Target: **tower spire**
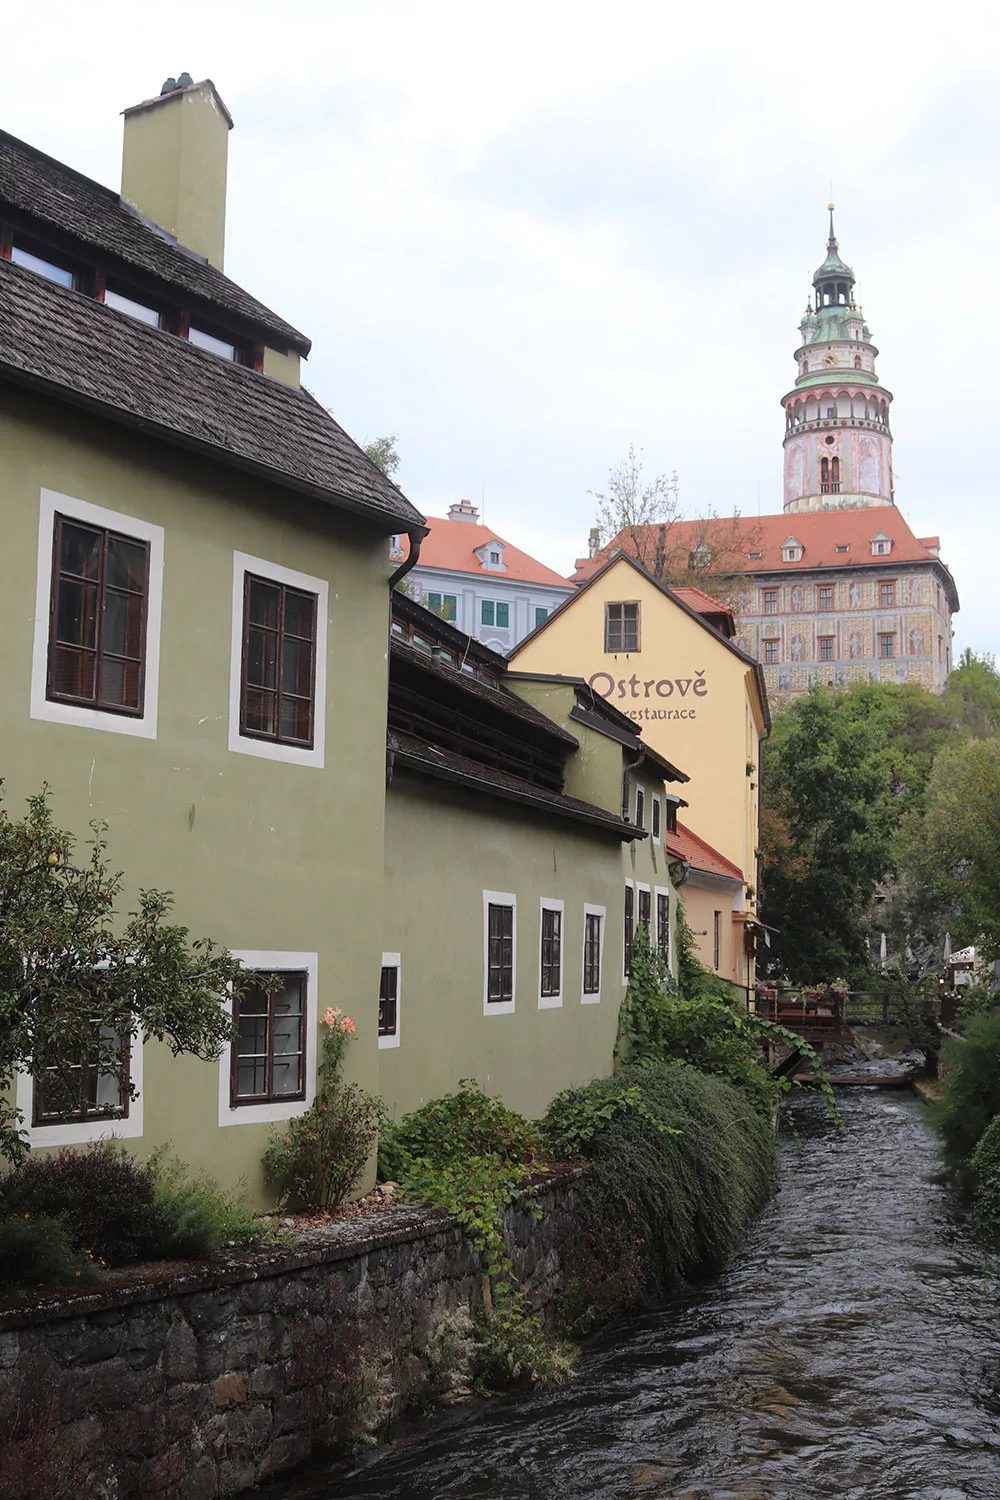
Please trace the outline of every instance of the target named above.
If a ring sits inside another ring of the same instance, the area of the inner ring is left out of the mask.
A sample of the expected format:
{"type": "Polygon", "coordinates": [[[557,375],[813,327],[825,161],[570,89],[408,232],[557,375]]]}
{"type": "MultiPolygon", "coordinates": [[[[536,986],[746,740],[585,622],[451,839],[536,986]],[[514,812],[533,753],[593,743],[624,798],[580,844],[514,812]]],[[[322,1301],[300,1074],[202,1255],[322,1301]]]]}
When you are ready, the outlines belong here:
{"type": "Polygon", "coordinates": [[[832,202],[828,202],[828,209],[830,217],[828,245],[828,250],[837,249],[838,244],[835,236],[833,214],[836,205],[832,202]]]}

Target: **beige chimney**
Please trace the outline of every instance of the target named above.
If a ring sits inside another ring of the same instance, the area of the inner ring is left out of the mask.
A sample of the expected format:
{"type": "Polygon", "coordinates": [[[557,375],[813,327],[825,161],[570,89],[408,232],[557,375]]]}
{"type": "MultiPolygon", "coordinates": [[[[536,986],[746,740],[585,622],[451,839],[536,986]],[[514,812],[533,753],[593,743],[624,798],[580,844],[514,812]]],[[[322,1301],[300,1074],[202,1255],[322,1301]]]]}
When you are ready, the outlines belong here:
{"type": "Polygon", "coordinates": [[[222,270],[224,253],[228,133],[234,122],[210,79],[195,84],[187,73],[166,80],[160,95],[125,110],[121,198],[176,238],[181,244],[222,270]]]}

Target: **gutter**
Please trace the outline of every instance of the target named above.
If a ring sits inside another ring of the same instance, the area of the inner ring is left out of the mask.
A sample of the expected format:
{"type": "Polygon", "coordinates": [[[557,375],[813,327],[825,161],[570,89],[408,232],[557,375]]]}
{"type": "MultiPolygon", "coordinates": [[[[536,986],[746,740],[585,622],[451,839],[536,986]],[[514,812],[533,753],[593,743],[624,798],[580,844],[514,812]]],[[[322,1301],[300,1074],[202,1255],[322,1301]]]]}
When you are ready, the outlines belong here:
{"type": "Polygon", "coordinates": [[[423,538],[428,534],[428,528],[413,529],[407,533],[410,545],[408,554],[401,565],[393,572],[388,581],[390,592],[418,563],[423,538]]]}

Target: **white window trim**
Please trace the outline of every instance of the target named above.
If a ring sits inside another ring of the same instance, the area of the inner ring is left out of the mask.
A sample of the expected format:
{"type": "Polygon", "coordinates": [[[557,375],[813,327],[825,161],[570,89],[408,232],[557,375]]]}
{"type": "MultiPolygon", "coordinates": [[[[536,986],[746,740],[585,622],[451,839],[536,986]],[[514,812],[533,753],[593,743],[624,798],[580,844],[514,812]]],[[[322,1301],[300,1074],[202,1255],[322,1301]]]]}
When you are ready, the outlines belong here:
{"type": "Polygon", "coordinates": [[[130,1046],[129,1075],[137,1093],[129,1102],[128,1115],[120,1118],[95,1119],[90,1121],[75,1120],[60,1124],[52,1123],[36,1126],[32,1124],[34,1080],[29,1072],[18,1071],[16,1087],[16,1106],[23,1116],[23,1129],[31,1148],[87,1144],[108,1138],[137,1139],[143,1135],[143,1036],[138,1030],[130,1046]]]}
{"type": "Polygon", "coordinates": [[[509,1014],[513,1014],[515,1010],[517,979],[517,899],[515,894],[495,891],[483,890],[484,973],[483,986],[483,996],[484,1016],[509,1014]],[[512,929],[512,995],[509,1001],[490,1001],[488,996],[489,984],[489,904],[508,905],[513,908],[512,929]]]}
{"type": "Polygon", "coordinates": [[[663,895],[667,896],[668,912],[667,951],[665,956],[668,972],[673,973],[674,944],[673,939],[673,920],[674,912],[670,888],[656,885],[653,889],[652,904],[652,918],[657,927],[654,936],[654,944],[659,952],[658,907],[658,896],[663,895]]]}
{"type": "Polygon", "coordinates": [[[323,768],[325,751],[328,614],[328,581],[234,550],[229,726],[229,751],[296,765],[323,768]],[[312,750],[243,735],[240,731],[244,590],[245,573],[253,573],[276,583],[317,595],[314,724],[314,742],[312,750]]]}
{"type": "Polygon", "coordinates": [[[317,953],[270,950],[233,950],[232,954],[246,969],[272,973],[284,971],[305,971],[307,976],[304,1027],[306,1062],[305,1096],[302,1100],[256,1104],[232,1105],[230,1098],[231,1082],[232,1040],[225,1041],[219,1063],[219,1105],[218,1122],[220,1127],[280,1122],[301,1115],[315,1099],[317,1074],[317,1056],[320,1043],[318,1032],[319,999],[318,994],[318,957],[317,953]]]}
{"type": "Polygon", "coordinates": [[[605,954],[607,931],[607,910],[605,906],[584,903],[583,912],[583,927],[581,983],[581,1004],[600,1004],[603,978],[603,962],[605,954]],[[598,970],[598,989],[596,993],[586,993],[583,989],[585,974],[587,915],[597,915],[600,919],[600,940],[598,970]]]}
{"type": "Polygon", "coordinates": [[[40,493],[39,537],[30,701],[30,718],[150,739],[156,739],[164,554],[164,531],[161,526],[72,497],[43,488],[40,493]],[[46,694],[53,569],[54,523],[57,512],[83,523],[114,530],[149,544],[149,575],[146,614],[143,713],[138,716],[50,700],[46,694]]]}
{"type": "Polygon", "coordinates": [[[400,1046],[401,992],[401,956],[399,952],[384,952],[381,957],[381,968],[391,967],[395,968],[397,977],[396,988],[397,992],[396,1003],[396,1029],[391,1035],[378,1035],[378,1050],[397,1048],[400,1046]]]}
{"type": "Polygon", "coordinates": [[[565,904],[562,899],[541,897],[540,902],[539,954],[539,990],[538,1009],[562,1008],[565,985],[565,957],[566,947],[565,904]],[[543,995],[541,991],[541,914],[545,909],[560,912],[560,945],[559,990],[557,995],[543,995]]]}

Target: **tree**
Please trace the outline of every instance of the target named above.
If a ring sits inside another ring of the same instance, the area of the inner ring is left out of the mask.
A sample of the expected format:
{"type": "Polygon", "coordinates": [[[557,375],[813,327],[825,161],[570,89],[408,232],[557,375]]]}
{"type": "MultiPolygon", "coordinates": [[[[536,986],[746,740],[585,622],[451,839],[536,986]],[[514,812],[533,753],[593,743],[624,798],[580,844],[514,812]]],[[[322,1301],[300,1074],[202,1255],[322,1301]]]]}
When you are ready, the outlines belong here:
{"type": "Polygon", "coordinates": [[[763,920],[775,930],[769,967],[796,981],[815,982],[846,974],[861,977],[871,968],[868,915],[878,886],[896,873],[897,836],[906,813],[920,808],[935,756],[955,735],[938,699],[914,686],[858,682],[847,693],[816,687],[778,716],[764,748],[761,867],[763,920]]]}
{"type": "Polygon", "coordinates": [[[1000,959],[1000,740],[994,738],[945,747],[935,760],[927,789],[925,806],[911,814],[900,833],[901,886],[898,907],[906,937],[939,945],[940,935],[949,930],[958,947],[974,943],[988,960],[1000,959]]]}
{"type": "Polygon", "coordinates": [[[387,477],[392,479],[402,461],[396,447],[398,434],[389,434],[371,440],[364,445],[364,451],[373,464],[387,477]]]}
{"type": "Polygon", "coordinates": [[[950,675],[941,699],[942,704],[957,728],[963,728],[976,738],[984,738],[1000,734],[1000,675],[996,668],[995,657],[990,654],[979,655],[967,649],[962,653],[958,665],[950,675]]]}
{"type": "Polygon", "coordinates": [[[626,458],[610,468],[606,492],[589,491],[598,502],[596,531],[600,552],[608,553],[618,547],[635,557],[653,576],[669,586],[699,587],[738,613],[746,586],[744,575],[748,551],[752,551],[761,529],[735,512],[731,517],[720,517],[714,512],[693,521],[680,515],[679,482],[676,473],[645,476],[641,451],[630,444],[626,458]]]}
{"type": "MultiPolygon", "coordinates": [[[[44,1080],[46,1104],[57,1111],[79,1108],[83,1068],[116,1078],[123,1092],[134,1093],[125,1068],[127,1040],[139,1034],[165,1043],[172,1051],[214,1060],[233,1028],[227,999],[245,982],[241,965],[226,949],[209,940],[188,941],[188,929],[166,922],[173,898],[168,893],[145,889],[123,923],[116,919],[124,875],[109,868],[103,824],[94,823],[89,858],[81,867],[73,863],[74,838],[54,823],[45,789],[28,799],[26,815],[17,822],[0,806],[0,1098],[10,1093],[19,1070],[44,1080]]],[[[8,1103],[0,1105],[0,1153],[13,1160],[24,1153],[17,1111],[8,1103]]]]}

